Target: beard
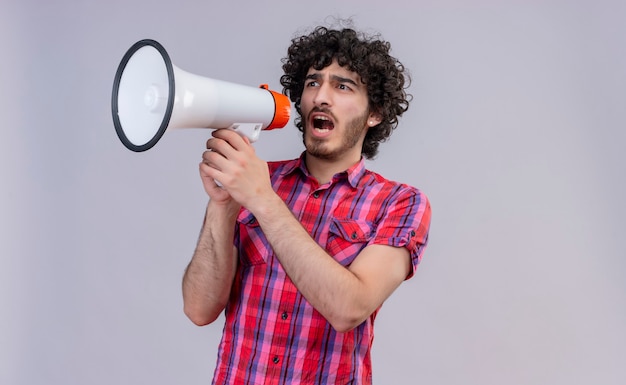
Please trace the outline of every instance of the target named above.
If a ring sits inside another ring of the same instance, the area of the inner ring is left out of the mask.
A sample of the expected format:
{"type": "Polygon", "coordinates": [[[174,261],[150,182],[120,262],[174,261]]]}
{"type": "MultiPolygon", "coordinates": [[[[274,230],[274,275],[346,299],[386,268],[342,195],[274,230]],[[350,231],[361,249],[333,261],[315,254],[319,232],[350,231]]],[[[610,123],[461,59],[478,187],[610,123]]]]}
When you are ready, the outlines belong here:
{"type": "Polygon", "coordinates": [[[327,140],[313,137],[307,137],[306,133],[310,128],[307,127],[308,120],[303,122],[304,133],[303,137],[303,141],[308,154],[317,158],[331,161],[339,158],[358,144],[361,139],[362,134],[365,129],[367,120],[369,115],[368,111],[365,111],[362,116],[358,116],[347,123],[339,145],[334,147],[329,144],[327,140]]]}

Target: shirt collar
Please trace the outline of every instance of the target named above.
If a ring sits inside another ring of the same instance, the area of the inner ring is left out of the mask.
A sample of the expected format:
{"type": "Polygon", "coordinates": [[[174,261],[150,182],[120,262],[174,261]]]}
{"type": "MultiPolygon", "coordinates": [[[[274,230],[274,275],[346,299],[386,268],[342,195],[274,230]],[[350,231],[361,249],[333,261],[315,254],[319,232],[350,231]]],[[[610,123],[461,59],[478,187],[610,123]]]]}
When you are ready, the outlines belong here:
{"type": "MultiPolygon", "coordinates": [[[[333,182],[346,177],[350,185],[354,188],[356,188],[366,172],[364,157],[361,157],[360,161],[355,164],[343,172],[337,173],[333,178],[333,182]]],[[[308,177],[312,177],[311,176],[306,166],[305,158],[306,152],[302,152],[299,158],[290,163],[283,172],[285,175],[293,173],[295,170],[299,170],[308,177]]]]}

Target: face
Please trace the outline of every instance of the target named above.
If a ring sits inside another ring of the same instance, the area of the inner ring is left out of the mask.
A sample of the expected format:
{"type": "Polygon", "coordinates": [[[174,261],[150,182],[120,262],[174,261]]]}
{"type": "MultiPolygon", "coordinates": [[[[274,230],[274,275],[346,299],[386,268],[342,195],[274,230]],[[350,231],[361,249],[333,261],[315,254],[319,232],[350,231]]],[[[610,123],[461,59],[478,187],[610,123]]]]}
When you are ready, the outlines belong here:
{"type": "Polygon", "coordinates": [[[310,69],[306,78],[301,99],[302,120],[304,132],[304,142],[308,155],[327,160],[336,160],[344,158],[360,159],[363,140],[368,128],[381,122],[378,116],[369,112],[367,90],[366,85],[362,83],[358,74],[338,65],[334,60],[329,66],[320,70],[310,69]]]}

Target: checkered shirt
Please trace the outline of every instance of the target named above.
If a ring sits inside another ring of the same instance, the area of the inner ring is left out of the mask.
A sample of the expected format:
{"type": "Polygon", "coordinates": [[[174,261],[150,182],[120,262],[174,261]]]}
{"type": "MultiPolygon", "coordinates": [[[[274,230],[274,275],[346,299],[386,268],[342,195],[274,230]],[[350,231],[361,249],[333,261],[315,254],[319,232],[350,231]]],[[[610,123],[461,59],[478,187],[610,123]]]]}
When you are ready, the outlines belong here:
{"type": "MultiPolygon", "coordinates": [[[[237,219],[234,244],[239,249],[239,262],[228,305],[225,310],[225,322],[213,384],[223,385],[278,384],[282,385],[311,384],[371,384],[371,352],[374,321],[378,310],[353,330],[343,333],[335,331],[326,319],[309,304],[286,274],[254,217],[248,210],[242,208],[237,219]]],[[[307,171],[303,155],[298,160],[270,162],[269,167],[274,188],[311,236],[340,264],[347,267],[367,245],[377,244],[408,248],[413,266],[408,278],[412,276],[420,261],[427,242],[431,211],[427,197],[420,191],[410,186],[390,181],[366,169],[363,159],[345,172],[335,175],[329,183],[321,185],[307,171]]]]}

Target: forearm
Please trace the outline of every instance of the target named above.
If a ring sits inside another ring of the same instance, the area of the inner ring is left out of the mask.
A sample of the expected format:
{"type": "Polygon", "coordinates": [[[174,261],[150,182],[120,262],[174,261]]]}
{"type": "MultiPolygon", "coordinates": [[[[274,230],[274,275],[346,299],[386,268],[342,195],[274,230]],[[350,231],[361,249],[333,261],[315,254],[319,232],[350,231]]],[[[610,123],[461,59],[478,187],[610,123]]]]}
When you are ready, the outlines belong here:
{"type": "Polygon", "coordinates": [[[234,227],[239,207],[238,205],[220,205],[209,202],[203,225],[194,254],[185,272],[183,279],[183,297],[185,314],[196,324],[203,325],[213,322],[219,315],[227,303],[236,269],[237,261],[233,245],[234,227]]]}
{"type": "Polygon", "coordinates": [[[375,311],[408,274],[410,262],[407,249],[376,245],[365,247],[347,268],[335,261],[308,233],[273,189],[267,163],[257,157],[252,146],[235,133],[228,130],[217,130],[212,133],[214,138],[208,141],[207,146],[211,151],[205,152],[203,172],[211,180],[219,180],[224,190],[210,189],[209,193],[227,192],[228,196],[250,211],[256,218],[280,263],[297,288],[313,307],[319,312],[339,331],[349,330],[361,323],[375,311]]]}
{"type": "Polygon", "coordinates": [[[279,197],[275,196],[270,199],[265,200],[263,205],[256,209],[255,216],[281,264],[298,289],[314,308],[319,312],[338,330],[348,330],[359,324],[373,312],[376,308],[367,297],[368,293],[366,286],[353,272],[339,264],[321,247],[315,242],[279,197]]]}

